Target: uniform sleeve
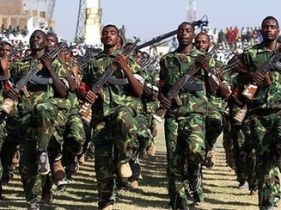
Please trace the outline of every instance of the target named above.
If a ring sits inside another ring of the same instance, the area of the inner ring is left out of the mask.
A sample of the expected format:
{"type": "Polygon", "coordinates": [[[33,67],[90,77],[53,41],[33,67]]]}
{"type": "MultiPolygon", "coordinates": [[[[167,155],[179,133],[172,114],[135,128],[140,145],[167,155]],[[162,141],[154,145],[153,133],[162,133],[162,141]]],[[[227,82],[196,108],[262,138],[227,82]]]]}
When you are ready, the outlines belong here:
{"type": "Polygon", "coordinates": [[[93,74],[94,70],[94,60],[91,60],[86,67],[86,69],[85,67],[82,75],[82,82],[89,86],[92,84],[94,76],[93,74]]]}
{"type": "Polygon", "coordinates": [[[160,68],[159,77],[160,81],[165,81],[166,77],[166,60],[163,56],[160,60],[160,68]]]}

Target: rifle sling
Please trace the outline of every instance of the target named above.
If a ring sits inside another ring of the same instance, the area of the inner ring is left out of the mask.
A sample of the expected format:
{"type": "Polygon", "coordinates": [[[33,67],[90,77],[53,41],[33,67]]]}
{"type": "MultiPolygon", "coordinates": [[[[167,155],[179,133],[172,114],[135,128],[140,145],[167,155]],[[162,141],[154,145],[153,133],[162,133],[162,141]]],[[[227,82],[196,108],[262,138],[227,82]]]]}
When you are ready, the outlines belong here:
{"type": "Polygon", "coordinates": [[[48,77],[48,78],[35,75],[31,78],[31,82],[36,84],[40,84],[44,85],[53,84],[53,79],[50,77],[48,77]]]}
{"type": "Polygon", "coordinates": [[[110,76],[107,81],[107,83],[115,85],[128,85],[129,83],[128,79],[126,78],[117,78],[114,76],[110,76]]]}
{"type": "Polygon", "coordinates": [[[178,84],[180,80],[184,77],[188,77],[187,78],[185,82],[185,85],[184,83],[182,88],[186,87],[187,85],[188,87],[187,83],[191,80],[193,81],[194,80],[193,76],[199,71],[199,67],[198,69],[194,63],[187,72],[182,76],[181,75],[180,79],[175,83],[178,84]]]}

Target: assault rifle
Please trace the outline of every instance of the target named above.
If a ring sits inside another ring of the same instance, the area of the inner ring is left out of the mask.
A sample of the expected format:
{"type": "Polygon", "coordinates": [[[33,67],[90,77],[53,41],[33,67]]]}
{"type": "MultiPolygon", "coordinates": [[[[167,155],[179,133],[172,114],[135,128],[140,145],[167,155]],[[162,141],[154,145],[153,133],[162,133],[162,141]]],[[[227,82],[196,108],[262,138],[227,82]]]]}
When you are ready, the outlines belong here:
{"type": "MultiPolygon", "coordinates": [[[[153,45],[153,44],[161,41],[165,39],[175,35],[177,34],[177,30],[173,30],[173,31],[167,33],[156,37],[140,45],[138,45],[136,49],[138,50],[145,47],[153,45]]],[[[194,27],[197,26],[199,27],[208,26],[208,21],[207,16],[204,16],[200,19],[202,20],[195,21],[191,23],[194,27]],[[204,20],[202,19],[206,18],[206,20],[204,20]]]]}
{"type": "MultiPolygon", "coordinates": [[[[281,57],[281,53],[279,52],[278,52],[271,57],[268,62],[256,70],[256,71],[260,71],[265,73],[265,74],[269,73],[272,69],[273,68],[277,69],[277,70],[281,71],[281,61],[280,63],[281,57]]],[[[240,125],[243,121],[246,115],[248,109],[247,104],[244,104],[243,106],[243,102],[238,99],[236,95],[234,95],[232,96],[237,105],[238,104],[241,108],[240,111],[235,114],[233,118],[235,123],[240,125]]],[[[256,92],[258,88],[257,84],[253,83],[255,84],[249,84],[247,85],[242,93],[242,95],[251,100],[253,99],[256,92]]],[[[270,103],[272,104],[269,104],[272,108],[277,105],[273,104],[275,103],[270,103]]]]}
{"type": "Polygon", "coordinates": [[[87,49],[86,53],[83,57],[79,57],[77,60],[76,64],[77,64],[80,71],[84,71],[83,70],[86,66],[90,59],[96,55],[101,52],[101,49],[94,49],[88,48],[90,49],[87,49]]]}
{"type": "MultiPolygon", "coordinates": [[[[184,74],[168,92],[166,95],[166,98],[171,101],[174,98],[177,104],[177,105],[181,105],[181,103],[178,95],[180,91],[180,90],[184,89],[187,84],[192,80],[193,76],[194,75],[196,74],[199,69],[199,67],[198,69],[194,63],[191,68],[184,74]]],[[[157,121],[161,123],[167,111],[167,109],[163,107],[159,107],[156,111],[153,116],[157,121]]]]}
{"type": "MultiPolygon", "coordinates": [[[[268,62],[256,70],[257,71],[264,72],[265,74],[269,73],[272,69],[273,68],[275,68],[281,71],[281,53],[279,52],[277,53],[276,53],[270,58],[268,62]]],[[[256,92],[258,88],[257,84],[248,84],[242,93],[243,95],[244,96],[250,100],[252,100],[253,99],[256,92]]]]}
{"type": "MultiPolygon", "coordinates": [[[[110,80],[111,76],[117,68],[116,65],[113,64],[108,67],[100,78],[92,85],[91,90],[93,92],[96,94],[98,94],[102,89],[105,84],[110,80]]],[[[85,122],[89,124],[91,120],[92,112],[92,106],[93,104],[88,102],[84,102],[81,107],[79,111],[80,114],[85,122]]],[[[139,39],[136,39],[134,43],[131,45],[129,50],[125,51],[124,54],[128,57],[132,56],[136,50],[137,44],[139,41],[139,39]]]]}
{"type": "MultiPolygon", "coordinates": [[[[7,59],[10,61],[12,60],[15,55],[19,52],[21,52],[23,48],[21,47],[17,48],[13,48],[11,52],[7,55],[7,59]]],[[[0,76],[0,81],[6,81],[10,78],[10,74],[8,71],[7,74],[1,75],[0,76]]],[[[1,60],[4,58],[2,57],[0,59],[1,60]]]]}
{"type": "MultiPolygon", "coordinates": [[[[40,63],[33,66],[31,66],[31,70],[29,71],[16,83],[15,88],[18,92],[21,91],[23,91],[28,97],[28,94],[26,90],[26,86],[28,82],[30,82],[43,67],[44,66],[40,63]]],[[[9,98],[5,98],[1,106],[1,110],[3,110],[6,114],[10,114],[13,109],[14,103],[14,101],[13,100],[9,98]]],[[[58,54],[60,52],[66,47],[67,47],[66,43],[62,43],[59,47],[54,49],[49,53],[51,58],[54,59],[58,54]]]]}

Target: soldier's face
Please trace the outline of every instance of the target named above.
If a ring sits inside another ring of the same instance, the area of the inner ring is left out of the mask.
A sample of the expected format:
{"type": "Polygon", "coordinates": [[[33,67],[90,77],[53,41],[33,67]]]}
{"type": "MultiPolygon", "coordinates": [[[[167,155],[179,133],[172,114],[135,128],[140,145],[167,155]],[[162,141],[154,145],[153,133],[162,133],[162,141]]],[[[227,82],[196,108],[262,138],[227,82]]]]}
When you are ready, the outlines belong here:
{"type": "Polygon", "coordinates": [[[185,24],[181,25],[178,29],[177,33],[177,37],[178,41],[181,46],[185,46],[191,44],[193,40],[194,36],[194,31],[191,25],[189,24],[185,24]]]}
{"type": "Polygon", "coordinates": [[[49,48],[55,47],[57,45],[56,38],[53,36],[47,36],[47,44],[49,48]]]}
{"type": "Polygon", "coordinates": [[[117,30],[115,29],[117,28],[111,27],[107,27],[103,29],[102,33],[101,42],[105,45],[103,46],[107,46],[111,47],[114,46],[118,44],[119,35],[117,30]]]}
{"type": "Polygon", "coordinates": [[[36,31],[31,35],[30,40],[30,49],[33,50],[40,50],[45,48],[47,44],[46,34],[45,36],[44,32],[40,31],[36,31]]]}
{"type": "Polygon", "coordinates": [[[277,22],[273,19],[268,19],[263,22],[261,32],[264,40],[267,41],[271,41],[275,40],[278,36],[279,32],[279,28],[277,22]]]}
{"type": "Polygon", "coordinates": [[[209,48],[210,43],[209,41],[209,37],[208,39],[207,35],[199,34],[195,39],[195,44],[196,48],[204,52],[207,52],[209,48]]]}

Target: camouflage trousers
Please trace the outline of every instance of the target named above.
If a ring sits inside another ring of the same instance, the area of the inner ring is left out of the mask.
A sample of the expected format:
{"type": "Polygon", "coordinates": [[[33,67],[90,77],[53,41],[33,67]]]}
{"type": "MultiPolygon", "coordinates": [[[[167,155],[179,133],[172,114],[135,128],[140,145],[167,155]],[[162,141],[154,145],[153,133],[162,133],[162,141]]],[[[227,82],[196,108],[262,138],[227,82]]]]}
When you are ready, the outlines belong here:
{"type": "Polygon", "coordinates": [[[75,112],[69,116],[68,116],[65,130],[64,135],[63,157],[63,162],[65,166],[70,164],[73,163],[73,162],[77,155],[81,154],[82,152],[85,141],[86,136],[83,122],[81,117],[77,110],[76,114],[75,112]]]}
{"type": "Polygon", "coordinates": [[[46,101],[36,105],[33,110],[32,116],[34,125],[36,125],[35,129],[37,133],[36,133],[38,145],[38,151],[47,151],[48,146],[52,135],[53,135],[54,129],[54,125],[56,117],[57,117],[58,109],[54,104],[53,106],[53,101],[46,101]]]}
{"type": "Polygon", "coordinates": [[[78,154],[82,152],[82,148],[85,141],[85,135],[84,126],[81,117],[78,112],[78,110],[71,110],[59,109],[58,112],[57,117],[55,121],[55,131],[51,139],[48,149],[49,154],[51,158],[51,161],[61,160],[63,157],[63,155],[74,158],[78,154]]]}
{"type": "Polygon", "coordinates": [[[246,181],[248,182],[249,186],[249,190],[257,190],[256,167],[256,155],[255,144],[251,134],[250,125],[248,119],[245,119],[243,125],[232,125],[231,132],[233,143],[233,150],[235,165],[235,170],[237,177],[237,181],[241,184],[242,184],[246,181]]]}
{"type": "Polygon", "coordinates": [[[132,108],[126,107],[120,107],[108,118],[102,122],[94,123],[94,131],[93,133],[95,141],[95,166],[99,201],[98,202],[99,207],[101,208],[111,203],[114,203],[116,200],[117,187],[116,182],[118,174],[117,169],[119,164],[129,162],[133,157],[133,149],[135,145],[135,141],[137,136],[138,127],[137,114],[132,108]]]}
{"type": "Polygon", "coordinates": [[[260,208],[264,207],[273,206],[279,200],[281,195],[280,180],[280,171],[278,165],[279,161],[281,158],[281,118],[280,113],[271,111],[272,112],[266,111],[268,112],[258,112],[258,114],[252,114],[249,118],[249,120],[252,137],[255,142],[256,147],[257,163],[257,172],[258,186],[259,204],[260,208]]]}
{"type": "Polygon", "coordinates": [[[34,105],[32,112],[25,113],[20,114],[18,119],[20,136],[22,137],[20,140],[20,164],[19,169],[26,199],[31,202],[38,202],[38,196],[41,192],[42,188],[42,183],[44,179],[44,176],[39,175],[37,171],[37,160],[39,151],[46,151],[49,144],[51,138],[54,132],[56,118],[58,111],[57,107],[54,105],[52,100],[44,100],[46,101],[34,105]]]}
{"type": "Polygon", "coordinates": [[[151,116],[145,113],[138,113],[137,117],[138,127],[138,131],[133,150],[133,157],[130,161],[129,163],[131,167],[133,173],[132,177],[130,177],[129,181],[135,181],[133,180],[142,181],[143,179],[141,173],[141,169],[139,159],[140,151],[142,154],[144,150],[149,148],[153,143],[153,138],[150,127],[151,127],[151,116]]]}
{"type": "MultiPolygon", "coordinates": [[[[5,125],[6,125],[5,121],[1,121],[3,122],[0,122],[0,156],[2,159],[2,146],[6,137],[6,130],[5,125]]],[[[0,159],[0,182],[2,179],[3,171],[2,162],[0,159]]]]}
{"type": "Polygon", "coordinates": [[[147,148],[151,146],[153,142],[153,136],[152,136],[150,128],[151,124],[151,116],[149,116],[144,113],[138,113],[137,117],[138,125],[138,129],[137,140],[139,143],[141,148],[147,148]]]}
{"type": "Polygon", "coordinates": [[[14,167],[12,163],[13,158],[17,151],[19,147],[19,136],[18,122],[16,117],[14,116],[9,116],[6,121],[6,125],[7,135],[3,144],[1,154],[1,161],[3,165],[3,179],[9,180],[10,175],[14,172],[14,167]]]}
{"type": "Polygon", "coordinates": [[[168,166],[167,170],[168,184],[168,189],[170,200],[170,206],[177,208],[181,208],[183,207],[173,205],[178,202],[176,195],[180,195],[181,200],[180,203],[187,198],[187,192],[191,192],[192,196],[200,201],[204,199],[201,178],[202,175],[201,170],[201,164],[205,157],[205,119],[204,115],[197,113],[193,113],[182,119],[178,119],[167,117],[165,119],[165,135],[167,151],[167,156],[168,166]],[[179,189],[182,189],[182,187],[177,187],[179,182],[183,183],[187,181],[190,189],[185,189],[186,193],[179,193],[179,189]]]}
{"type": "Polygon", "coordinates": [[[235,168],[234,163],[233,144],[231,132],[231,122],[230,117],[228,113],[224,113],[222,116],[223,130],[223,146],[225,151],[226,159],[226,163],[229,167],[234,168],[235,168]]]}
{"type": "Polygon", "coordinates": [[[208,113],[206,117],[206,148],[207,150],[211,150],[214,146],[216,142],[217,138],[218,138],[222,131],[222,114],[218,111],[214,111],[216,110],[208,112],[208,113]]]}

